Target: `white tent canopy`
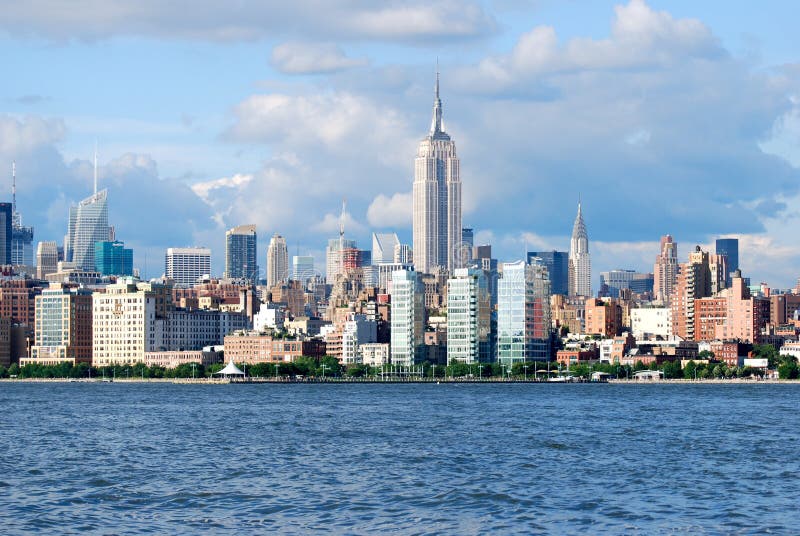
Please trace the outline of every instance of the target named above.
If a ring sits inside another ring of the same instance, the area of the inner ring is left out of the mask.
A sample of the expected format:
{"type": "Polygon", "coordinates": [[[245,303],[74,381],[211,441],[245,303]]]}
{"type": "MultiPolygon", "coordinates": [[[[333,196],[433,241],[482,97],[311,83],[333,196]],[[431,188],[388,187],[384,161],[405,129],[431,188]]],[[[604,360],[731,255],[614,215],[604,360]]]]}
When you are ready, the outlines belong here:
{"type": "Polygon", "coordinates": [[[244,372],[240,369],[234,364],[232,359],[227,365],[227,366],[221,370],[215,373],[215,374],[227,376],[230,375],[237,375],[244,376],[244,372]]]}

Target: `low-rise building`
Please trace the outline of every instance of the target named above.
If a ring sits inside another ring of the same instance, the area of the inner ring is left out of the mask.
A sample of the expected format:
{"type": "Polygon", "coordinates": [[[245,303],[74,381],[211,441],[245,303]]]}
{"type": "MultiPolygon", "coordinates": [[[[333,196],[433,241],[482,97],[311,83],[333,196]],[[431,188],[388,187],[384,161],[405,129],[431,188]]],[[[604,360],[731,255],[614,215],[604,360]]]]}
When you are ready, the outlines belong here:
{"type": "Polygon", "coordinates": [[[324,356],[326,352],[325,342],[317,339],[302,340],[294,338],[274,338],[269,334],[248,331],[231,333],[224,338],[225,360],[232,360],[237,363],[255,364],[260,363],[291,362],[302,356],[312,357],[318,359],[324,356]]]}
{"type": "Polygon", "coordinates": [[[637,340],[661,338],[666,340],[672,336],[672,327],[671,308],[667,307],[643,307],[641,308],[635,308],[630,311],[631,323],[631,330],[634,336],[637,340]]]}
{"type": "Polygon", "coordinates": [[[387,343],[368,343],[359,345],[359,350],[362,363],[373,367],[379,367],[390,363],[390,345],[387,343]]]}

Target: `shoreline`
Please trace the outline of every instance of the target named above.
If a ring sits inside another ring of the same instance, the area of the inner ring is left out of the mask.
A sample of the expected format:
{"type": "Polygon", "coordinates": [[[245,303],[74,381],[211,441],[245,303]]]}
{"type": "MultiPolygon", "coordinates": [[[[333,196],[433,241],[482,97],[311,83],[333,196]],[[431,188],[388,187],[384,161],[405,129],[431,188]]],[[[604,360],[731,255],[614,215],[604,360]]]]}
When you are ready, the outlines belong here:
{"type": "Polygon", "coordinates": [[[548,385],[577,384],[642,385],[704,385],[708,384],[733,385],[781,384],[800,385],[800,379],[789,380],[773,379],[665,379],[653,380],[613,379],[601,382],[582,381],[564,382],[552,382],[529,379],[482,379],[456,378],[418,379],[361,379],[353,378],[299,379],[254,377],[245,379],[203,378],[122,378],[118,379],[82,378],[0,378],[0,385],[4,383],[59,383],[104,384],[114,383],[129,384],[157,383],[164,384],[209,385],[242,384],[441,384],[544,384],[548,385]]]}

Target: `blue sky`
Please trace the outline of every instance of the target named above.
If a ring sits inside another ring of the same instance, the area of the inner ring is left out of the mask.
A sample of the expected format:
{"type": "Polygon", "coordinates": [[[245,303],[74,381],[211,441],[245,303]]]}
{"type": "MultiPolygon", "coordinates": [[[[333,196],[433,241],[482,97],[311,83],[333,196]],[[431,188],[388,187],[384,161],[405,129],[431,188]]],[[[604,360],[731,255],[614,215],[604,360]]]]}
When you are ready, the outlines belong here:
{"type": "Polygon", "coordinates": [[[369,232],[394,230],[410,241],[410,194],[416,144],[428,128],[436,59],[441,64],[445,125],[456,142],[462,162],[466,224],[475,228],[479,242],[491,242],[500,260],[520,258],[525,248],[567,248],[578,195],[582,196],[596,273],[613,268],[651,269],[660,234],[671,233],[678,239],[681,260],[695,244],[708,245],[718,236],[739,236],[744,274],[777,287],[793,286],[800,273],[800,250],[797,246],[800,115],[800,68],[795,23],[800,10],[793,2],[594,1],[528,1],[460,2],[441,0],[375,3],[356,0],[240,3],[225,9],[201,2],[84,2],[56,9],[46,0],[5,5],[0,35],[5,81],[0,87],[0,170],[18,160],[18,204],[26,223],[36,226],[36,240],[63,240],[69,204],[90,194],[92,150],[98,140],[101,183],[109,188],[110,217],[121,238],[136,249],[135,263],[150,276],[161,275],[165,247],[197,244],[212,247],[214,269],[222,271],[224,229],[246,222],[258,224],[260,264],[273,231],[285,235],[293,252],[315,255],[321,267],[326,239],[335,235],[342,196],[348,199],[348,233],[369,248],[369,232]]]}

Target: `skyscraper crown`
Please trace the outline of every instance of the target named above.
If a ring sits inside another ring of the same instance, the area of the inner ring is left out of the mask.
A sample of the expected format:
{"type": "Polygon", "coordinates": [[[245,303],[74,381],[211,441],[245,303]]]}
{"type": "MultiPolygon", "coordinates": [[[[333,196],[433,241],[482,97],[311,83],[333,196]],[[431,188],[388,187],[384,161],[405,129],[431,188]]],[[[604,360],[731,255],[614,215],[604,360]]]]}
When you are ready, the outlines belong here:
{"type": "Polygon", "coordinates": [[[435,96],[434,101],[433,114],[429,136],[432,139],[450,140],[450,136],[443,130],[442,111],[442,104],[439,91],[439,78],[438,67],[437,69],[435,87],[435,96]]]}
{"type": "Polygon", "coordinates": [[[578,239],[580,238],[588,240],[588,235],[587,231],[586,226],[582,217],[582,211],[581,204],[579,201],[578,205],[578,209],[576,217],[573,228],[572,237],[574,239],[578,239]]]}

